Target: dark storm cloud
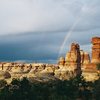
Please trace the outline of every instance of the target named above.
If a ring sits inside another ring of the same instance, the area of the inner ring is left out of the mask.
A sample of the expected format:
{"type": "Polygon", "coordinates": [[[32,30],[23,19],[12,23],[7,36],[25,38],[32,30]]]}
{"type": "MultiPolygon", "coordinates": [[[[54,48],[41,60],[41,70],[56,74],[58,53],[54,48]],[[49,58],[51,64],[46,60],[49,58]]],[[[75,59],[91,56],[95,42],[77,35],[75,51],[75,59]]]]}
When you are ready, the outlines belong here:
{"type": "Polygon", "coordinates": [[[29,33],[25,35],[14,35],[13,37],[13,35],[9,37],[4,36],[3,35],[1,40],[0,38],[0,59],[11,60],[26,60],[24,59],[33,60],[52,59],[56,59],[58,54],[56,53],[58,53],[60,41],[59,42],[57,36],[52,34],[47,36],[43,33],[39,33],[34,35],[35,34],[29,34],[29,33]]]}

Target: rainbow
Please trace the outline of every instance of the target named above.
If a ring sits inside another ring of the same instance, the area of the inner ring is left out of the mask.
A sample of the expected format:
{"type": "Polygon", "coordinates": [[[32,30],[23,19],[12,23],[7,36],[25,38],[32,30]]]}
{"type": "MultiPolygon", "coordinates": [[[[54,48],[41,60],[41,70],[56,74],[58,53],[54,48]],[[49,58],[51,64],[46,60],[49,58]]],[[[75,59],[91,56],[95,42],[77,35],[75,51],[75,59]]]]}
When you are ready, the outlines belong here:
{"type": "Polygon", "coordinates": [[[70,37],[73,31],[81,19],[82,17],[82,13],[80,12],[79,16],[78,16],[76,21],[75,21],[70,29],[66,35],[62,44],[59,51],[58,58],[61,56],[64,49],[65,45],[67,41],[70,37]]]}

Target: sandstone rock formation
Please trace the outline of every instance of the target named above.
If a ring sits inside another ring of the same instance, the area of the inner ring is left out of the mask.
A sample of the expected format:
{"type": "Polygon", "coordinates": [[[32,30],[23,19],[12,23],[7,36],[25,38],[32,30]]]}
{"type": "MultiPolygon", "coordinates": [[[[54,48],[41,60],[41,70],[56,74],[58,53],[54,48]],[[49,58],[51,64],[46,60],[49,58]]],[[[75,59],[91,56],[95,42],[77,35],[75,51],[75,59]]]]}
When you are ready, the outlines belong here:
{"type": "Polygon", "coordinates": [[[88,65],[89,63],[90,65],[90,57],[89,53],[85,52],[82,50],[80,51],[81,57],[81,70],[83,71],[88,65]]]}
{"type": "Polygon", "coordinates": [[[80,51],[81,57],[81,63],[82,65],[87,64],[91,63],[90,62],[90,57],[89,53],[85,52],[82,50],[80,51]]]}
{"type": "Polygon", "coordinates": [[[92,45],[93,43],[92,50],[92,63],[100,63],[100,37],[93,37],[92,40],[92,45]]]}
{"type": "Polygon", "coordinates": [[[65,65],[68,66],[72,67],[73,70],[77,72],[75,73],[78,74],[80,73],[81,63],[81,59],[80,48],[79,44],[73,43],[71,45],[71,49],[70,50],[66,55],[65,65]]]}
{"type": "Polygon", "coordinates": [[[71,46],[70,52],[67,53],[66,58],[66,64],[80,64],[81,59],[80,52],[80,48],[78,44],[72,43],[71,46]]]}
{"type": "MultiPolygon", "coordinates": [[[[97,71],[98,73],[97,68],[97,64],[100,63],[100,37],[93,37],[92,40],[92,46],[93,44],[92,49],[92,56],[91,61],[87,60],[87,62],[86,60],[84,64],[83,62],[82,69],[82,74],[86,80],[91,81],[98,79],[98,75],[97,71]]],[[[90,58],[89,57],[88,53],[86,58],[90,58]]]]}
{"type": "Polygon", "coordinates": [[[60,78],[61,79],[69,79],[71,77],[81,74],[81,59],[80,48],[79,44],[75,43],[72,43],[71,46],[70,51],[67,53],[65,58],[63,57],[61,57],[58,64],[59,64],[60,69],[59,70],[55,70],[55,76],[60,78]]]}
{"type": "Polygon", "coordinates": [[[64,57],[60,57],[58,64],[60,65],[64,65],[65,63],[65,58],[64,57]]]}
{"type": "MultiPolygon", "coordinates": [[[[96,66],[98,66],[95,64],[100,63],[100,37],[93,37],[92,40],[92,45],[93,43],[92,50],[92,59],[90,59],[90,57],[89,53],[85,52],[82,50],[80,50],[80,46],[78,44],[74,43],[71,44],[71,48],[70,50],[66,55],[65,60],[64,58],[60,58],[60,61],[59,66],[61,66],[59,70],[56,71],[56,75],[64,76],[64,77],[66,76],[66,72],[69,71],[69,72],[73,71],[75,76],[75,72],[78,76],[78,73],[82,72],[80,70],[80,68],[81,68],[83,75],[86,79],[90,80],[95,78],[96,80],[97,78],[97,70],[96,66]]],[[[69,73],[67,76],[70,75],[69,73]]]]}
{"type": "Polygon", "coordinates": [[[92,50],[92,58],[90,62],[90,55],[82,50],[80,50],[80,48],[79,44],[75,43],[72,43],[69,51],[66,55],[65,57],[61,57],[59,60],[58,64],[51,64],[33,63],[30,64],[24,63],[19,62],[21,63],[15,62],[17,63],[7,62],[1,62],[0,65],[0,79],[6,79],[11,78],[9,79],[16,78],[20,78],[26,77],[37,80],[44,81],[58,79],[64,80],[66,79],[70,79],[71,77],[75,77],[76,75],[80,75],[82,70],[82,75],[83,75],[85,79],[89,80],[93,80],[98,78],[97,75],[97,71],[96,64],[99,63],[100,63],[100,37],[95,37],[93,38],[92,39],[92,45],[93,43],[92,50]]]}

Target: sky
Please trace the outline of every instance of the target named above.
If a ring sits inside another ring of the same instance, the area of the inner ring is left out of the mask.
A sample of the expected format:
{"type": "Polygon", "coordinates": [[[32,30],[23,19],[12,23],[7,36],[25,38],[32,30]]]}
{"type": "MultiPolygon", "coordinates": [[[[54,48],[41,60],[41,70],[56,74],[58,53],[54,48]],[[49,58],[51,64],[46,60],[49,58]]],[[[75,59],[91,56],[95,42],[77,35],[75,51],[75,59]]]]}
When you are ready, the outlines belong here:
{"type": "Polygon", "coordinates": [[[100,0],[0,0],[0,61],[17,61],[42,62],[55,63],[59,56],[65,56],[66,54],[70,49],[70,44],[73,42],[79,43],[81,45],[81,49],[90,53],[91,55],[91,38],[95,36],[99,36],[100,38],[100,22],[99,24],[100,16],[100,0]]]}

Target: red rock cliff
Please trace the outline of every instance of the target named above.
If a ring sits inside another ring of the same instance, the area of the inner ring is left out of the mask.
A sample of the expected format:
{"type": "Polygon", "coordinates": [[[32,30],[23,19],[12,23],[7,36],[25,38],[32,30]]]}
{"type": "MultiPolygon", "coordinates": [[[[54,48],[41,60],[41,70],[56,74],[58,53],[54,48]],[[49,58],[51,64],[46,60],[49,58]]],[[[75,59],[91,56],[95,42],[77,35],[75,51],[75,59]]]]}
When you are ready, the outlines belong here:
{"type": "Polygon", "coordinates": [[[93,43],[92,50],[92,58],[91,62],[94,63],[100,63],[100,37],[93,37],[92,40],[92,45],[93,43]]]}

